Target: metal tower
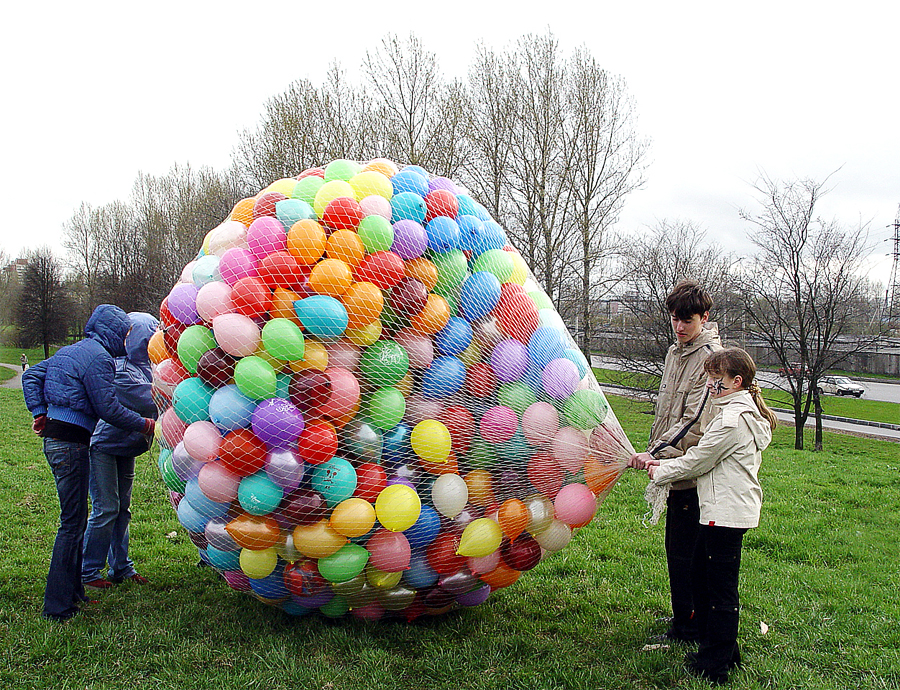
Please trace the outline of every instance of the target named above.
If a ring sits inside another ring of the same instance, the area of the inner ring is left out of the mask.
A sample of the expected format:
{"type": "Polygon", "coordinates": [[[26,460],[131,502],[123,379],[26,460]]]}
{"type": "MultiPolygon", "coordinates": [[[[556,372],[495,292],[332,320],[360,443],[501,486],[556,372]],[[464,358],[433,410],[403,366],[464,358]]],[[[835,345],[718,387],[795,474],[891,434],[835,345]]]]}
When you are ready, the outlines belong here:
{"type": "Polygon", "coordinates": [[[896,321],[900,320],[900,265],[900,221],[900,207],[898,207],[898,213],[893,224],[892,253],[891,251],[892,263],[891,273],[885,299],[885,315],[889,321],[896,321]]]}

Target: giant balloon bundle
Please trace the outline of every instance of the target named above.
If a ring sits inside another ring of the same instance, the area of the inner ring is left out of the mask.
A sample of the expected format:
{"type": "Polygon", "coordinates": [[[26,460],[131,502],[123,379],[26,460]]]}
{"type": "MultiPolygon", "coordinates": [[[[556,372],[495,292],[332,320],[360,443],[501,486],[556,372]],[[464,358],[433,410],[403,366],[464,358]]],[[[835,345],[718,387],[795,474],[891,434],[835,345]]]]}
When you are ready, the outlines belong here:
{"type": "Polygon", "coordinates": [[[297,615],[317,610],[328,616],[413,617],[481,603],[569,542],[575,530],[588,524],[626,465],[632,449],[563,322],[496,220],[450,180],[379,158],[364,164],[341,159],[278,182],[237,204],[227,220],[207,233],[196,260],[189,263],[161,306],[162,329],[150,342],[155,397],[160,410],[160,470],[178,517],[205,561],[233,587],[297,615]]]}

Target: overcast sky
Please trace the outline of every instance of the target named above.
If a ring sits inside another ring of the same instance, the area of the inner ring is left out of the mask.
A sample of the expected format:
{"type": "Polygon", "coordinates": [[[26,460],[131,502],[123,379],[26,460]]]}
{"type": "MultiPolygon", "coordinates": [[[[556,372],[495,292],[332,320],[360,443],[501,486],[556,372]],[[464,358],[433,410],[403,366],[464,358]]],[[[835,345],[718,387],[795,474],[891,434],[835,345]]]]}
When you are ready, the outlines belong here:
{"type": "Polygon", "coordinates": [[[873,277],[886,282],[890,268],[888,237],[900,203],[900,151],[897,29],[900,24],[900,3],[762,0],[750,3],[649,1],[457,2],[252,2],[179,0],[145,3],[52,1],[14,4],[4,9],[4,37],[0,46],[3,132],[0,183],[3,214],[0,247],[12,256],[42,244],[61,248],[61,226],[82,202],[99,205],[127,197],[137,173],[163,174],[175,163],[226,168],[240,131],[257,126],[265,101],[301,77],[319,84],[332,60],[357,75],[365,51],[376,49],[385,33],[416,34],[437,57],[446,77],[464,77],[479,41],[501,50],[526,33],[554,32],[565,53],[584,44],[607,70],[623,77],[637,105],[639,131],[653,140],[647,185],[629,199],[622,220],[623,230],[649,225],[662,218],[694,220],[723,245],[740,253],[750,249],[737,209],[752,206],[751,184],[763,170],[773,178],[809,177],[820,180],[836,170],[819,212],[849,225],[871,225],[873,277]]]}

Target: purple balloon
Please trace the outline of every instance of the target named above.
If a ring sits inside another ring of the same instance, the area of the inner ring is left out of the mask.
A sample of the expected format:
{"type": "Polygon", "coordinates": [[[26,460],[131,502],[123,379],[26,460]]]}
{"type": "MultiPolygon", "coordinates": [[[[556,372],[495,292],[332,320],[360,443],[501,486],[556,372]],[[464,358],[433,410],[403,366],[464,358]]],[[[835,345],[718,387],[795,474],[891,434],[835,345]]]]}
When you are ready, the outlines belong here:
{"type": "Polygon", "coordinates": [[[516,339],[507,339],[497,344],[492,351],[490,359],[491,367],[497,379],[504,383],[509,383],[519,380],[527,370],[529,362],[527,347],[516,339]]]}
{"type": "Polygon", "coordinates": [[[456,195],[457,191],[456,185],[449,179],[445,177],[434,177],[429,182],[429,192],[439,189],[451,192],[456,195]]]}
{"type": "Polygon", "coordinates": [[[198,313],[196,305],[196,300],[199,289],[195,285],[188,283],[180,283],[173,287],[167,298],[167,302],[168,308],[174,318],[176,318],[180,323],[188,325],[199,324],[202,320],[198,313]]]}
{"type": "Polygon", "coordinates": [[[318,608],[328,603],[334,598],[335,594],[331,587],[315,594],[308,596],[299,596],[293,595],[291,600],[295,603],[306,608],[318,608]]]}
{"type": "Polygon", "coordinates": [[[252,431],[270,448],[284,448],[295,444],[304,428],[304,421],[302,413],[294,404],[287,400],[280,398],[272,398],[262,401],[254,410],[251,417],[252,431]]]}
{"type": "Polygon", "coordinates": [[[557,400],[567,399],[575,390],[580,380],[579,372],[575,363],[566,358],[558,358],[550,361],[544,369],[541,377],[542,385],[546,393],[557,400]]]}
{"type": "Polygon", "coordinates": [[[284,489],[286,494],[298,487],[303,478],[305,470],[305,463],[292,450],[285,448],[279,448],[269,452],[266,460],[265,471],[268,477],[276,484],[284,489]]]}
{"type": "Polygon", "coordinates": [[[485,602],[491,593],[491,589],[490,585],[486,584],[484,586],[467,593],[456,596],[456,602],[462,606],[470,607],[479,605],[485,602]]]}
{"type": "Polygon", "coordinates": [[[187,452],[182,441],[178,443],[173,451],[172,462],[176,476],[183,481],[187,481],[197,476],[204,463],[193,459],[187,452]]]}
{"type": "Polygon", "coordinates": [[[249,592],[251,588],[248,576],[242,571],[239,570],[235,571],[222,571],[222,575],[230,587],[235,590],[245,592],[249,592]]]}
{"type": "Polygon", "coordinates": [[[415,484],[409,479],[405,477],[395,475],[388,479],[385,486],[398,485],[402,485],[407,486],[415,490],[415,484]]]}
{"type": "Polygon", "coordinates": [[[393,224],[394,237],[391,250],[405,260],[413,259],[422,255],[428,247],[427,233],[422,225],[412,220],[402,219],[393,224]]]}
{"type": "Polygon", "coordinates": [[[214,517],[210,519],[205,528],[204,533],[206,539],[209,546],[224,551],[239,551],[241,548],[228,533],[225,529],[225,525],[231,520],[226,516],[224,517],[214,517]]]}

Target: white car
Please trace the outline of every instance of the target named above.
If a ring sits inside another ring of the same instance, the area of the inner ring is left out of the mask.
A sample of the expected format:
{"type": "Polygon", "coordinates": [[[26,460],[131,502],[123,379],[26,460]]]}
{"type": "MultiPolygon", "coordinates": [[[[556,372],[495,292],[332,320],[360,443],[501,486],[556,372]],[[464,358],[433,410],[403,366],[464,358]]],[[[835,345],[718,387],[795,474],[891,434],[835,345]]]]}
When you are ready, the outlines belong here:
{"type": "Polygon", "coordinates": [[[850,395],[860,398],[865,391],[864,387],[845,376],[824,376],[819,379],[818,384],[819,394],[827,393],[839,396],[850,395]]]}

